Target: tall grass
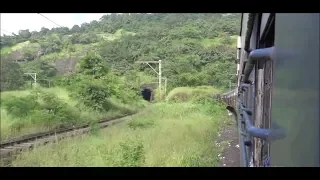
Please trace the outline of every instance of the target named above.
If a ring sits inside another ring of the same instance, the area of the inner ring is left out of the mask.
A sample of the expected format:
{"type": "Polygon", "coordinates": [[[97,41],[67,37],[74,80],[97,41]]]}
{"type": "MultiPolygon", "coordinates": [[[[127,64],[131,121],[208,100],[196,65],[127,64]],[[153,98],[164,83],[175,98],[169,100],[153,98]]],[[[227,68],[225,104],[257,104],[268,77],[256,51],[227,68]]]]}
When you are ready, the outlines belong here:
{"type": "Polygon", "coordinates": [[[169,93],[166,98],[167,101],[172,102],[183,102],[188,101],[191,99],[195,99],[205,97],[211,97],[215,94],[221,92],[220,90],[212,86],[200,86],[196,87],[180,87],[176,88],[169,92],[169,93]]]}
{"type": "Polygon", "coordinates": [[[21,155],[13,162],[13,166],[161,166],[165,167],[170,166],[178,166],[182,167],[197,166],[216,166],[219,160],[218,154],[222,151],[222,147],[218,147],[215,143],[218,133],[223,126],[230,121],[227,117],[224,109],[221,105],[213,103],[210,99],[207,99],[197,103],[191,101],[179,103],[162,103],[151,105],[146,109],[123,122],[102,130],[97,134],[84,135],[76,138],[63,140],[58,143],[40,147],[30,152],[26,152],[21,155]]]}
{"type": "Polygon", "coordinates": [[[20,91],[10,91],[1,93],[1,141],[13,136],[17,136],[46,131],[62,127],[82,124],[96,120],[109,117],[113,117],[135,111],[140,107],[132,107],[132,106],[120,103],[115,99],[110,98],[109,101],[113,108],[109,111],[101,112],[96,111],[89,107],[87,107],[75,100],[70,98],[68,92],[62,88],[57,87],[53,88],[40,88],[41,94],[47,95],[40,97],[34,101],[27,99],[34,92],[30,90],[20,91]],[[31,107],[32,103],[36,103],[35,107],[31,107]]]}

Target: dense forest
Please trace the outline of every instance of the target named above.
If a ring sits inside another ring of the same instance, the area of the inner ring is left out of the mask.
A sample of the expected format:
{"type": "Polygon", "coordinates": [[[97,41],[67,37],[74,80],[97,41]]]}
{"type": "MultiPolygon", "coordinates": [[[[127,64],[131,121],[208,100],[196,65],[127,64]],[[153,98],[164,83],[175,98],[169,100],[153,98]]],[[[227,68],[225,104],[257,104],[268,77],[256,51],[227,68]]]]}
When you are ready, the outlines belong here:
{"type": "Polygon", "coordinates": [[[239,32],[240,14],[191,14],[114,14],[102,16],[99,21],[93,21],[79,25],[75,25],[70,29],[66,27],[48,29],[43,27],[40,32],[25,30],[20,30],[18,34],[7,35],[1,36],[1,91],[25,88],[29,86],[30,77],[23,75],[27,72],[37,73],[38,83],[42,86],[65,85],[69,81],[80,75],[92,75],[96,80],[110,71],[114,77],[122,77],[117,79],[126,81],[127,88],[138,90],[142,83],[147,83],[154,77],[156,82],[156,75],[151,68],[146,65],[133,63],[137,61],[149,61],[162,60],[163,64],[162,72],[163,76],[168,78],[168,89],[183,86],[211,85],[221,88],[228,88],[233,77],[229,75],[235,73],[235,50],[236,36],[239,32]]]}

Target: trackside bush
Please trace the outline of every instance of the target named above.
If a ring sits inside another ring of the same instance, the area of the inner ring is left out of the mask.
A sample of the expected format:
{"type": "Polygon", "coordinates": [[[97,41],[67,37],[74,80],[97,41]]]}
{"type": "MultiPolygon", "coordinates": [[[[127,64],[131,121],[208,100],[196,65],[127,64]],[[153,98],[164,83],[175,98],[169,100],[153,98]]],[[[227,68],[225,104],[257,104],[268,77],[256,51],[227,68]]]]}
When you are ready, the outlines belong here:
{"type": "Polygon", "coordinates": [[[28,96],[24,97],[12,97],[8,98],[5,102],[3,102],[4,107],[9,115],[18,119],[13,122],[12,126],[18,128],[16,129],[21,129],[24,125],[32,123],[33,124],[42,124],[48,126],[56,125],[58,126],[62,124],[66,125],[70,125],[74,124],[79,120],[80,116],[77,109],[68,105],[62,101],[54,94],[46,92],[39,90],[33,90],[28,96]]]}

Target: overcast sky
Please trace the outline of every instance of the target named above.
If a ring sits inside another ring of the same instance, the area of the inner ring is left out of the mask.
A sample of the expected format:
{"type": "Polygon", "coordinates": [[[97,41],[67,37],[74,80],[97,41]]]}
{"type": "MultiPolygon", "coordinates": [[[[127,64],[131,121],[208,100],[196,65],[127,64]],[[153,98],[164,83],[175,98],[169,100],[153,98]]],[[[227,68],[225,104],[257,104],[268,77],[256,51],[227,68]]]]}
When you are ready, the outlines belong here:
{"type": "MultiPolygon", "coordinates": [[[[43,27],[50,29],[54,27],[58,27],[57,25],[40,15],[36,13],[1,13],[1,35],[5,34],[10,35],[12,32],[18,34],[18,31],[22,29],[29,29],[30,32],[35,31],[39,31],[43,27]]],[[[98,20],[104,15],[110,13],[40,13],[42,14],[59,25],[69,27],[67,28],[72,28],[73,25],[80,25],[85,22],[89,22],[93,20],[98,20]]]]}

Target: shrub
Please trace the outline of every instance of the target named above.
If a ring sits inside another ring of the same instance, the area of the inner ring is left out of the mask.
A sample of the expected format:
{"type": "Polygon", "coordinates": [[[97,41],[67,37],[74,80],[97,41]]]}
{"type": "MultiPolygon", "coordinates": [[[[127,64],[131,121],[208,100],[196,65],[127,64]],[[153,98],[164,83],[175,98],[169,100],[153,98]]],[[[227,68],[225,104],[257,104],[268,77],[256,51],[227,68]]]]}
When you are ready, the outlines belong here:
{"type": "Polygon", "coordinates": [[[136,119],[132,121],[128,122],[128,126],[133,129],[142,128],[146,128],[151,127],[155,124],[154,120],[150,119],[146,119],[142,118],[140,119],[136,119]]]}
{"type": "Polygon", "coordinates": [[[64,125],[62,126],[74,125],[80,118],[80,116],[77,109],[68,105],[62,101],[54,94],[40,91],[41,90],[33,90],[29,96],[23,97],[13,97],[9,98],[3,103],[6,110],[10,115],[17,119],[13,121],[12,128],[18,130],[18,131],[22,128],[29,123],[40,125],[53,126],[64,125]]]}
{"type": "Polygon", "coordinates": [[[49,113],[54,115],[56,121],[60,122],[66,125],[73,124],[80,118],[80,116],[76,109],[70,106],[66,103],[62,102],[55,94],[45,92],[41,92],[43,93],[40,93],[40,98],[44,103],[42,107],[48,111],[49,113]]]}
{"type": "Polygon", "coordinates": [[[176,93],[172,96],[171,97],[169,100],[173,102],[183,102],[188,101],[190,97],[189,96],[187,93],[183,92],[178,92],[176,93]]]}
{"type": "Polygon", "coordinates": [[[120,160],[120,162],[121,166],[125,166],[136,167],[143,165],[144,161],[145,163],[145,158],[144,153],[145,155],[143,143],[140,141],[127,140],[124,142],[120,143],[121,162],[120,160]]]}
{"type": "Polygon", "coordinates": [[[27,116],[34,110],[39,107],[39,103],[37,101],[37,94],[33,93],[25,97],[10,97],[7,101],[3,102],[3,106],[4,106],[8,113],[14,117],[18,117],[18,118],[27,116]]]}

